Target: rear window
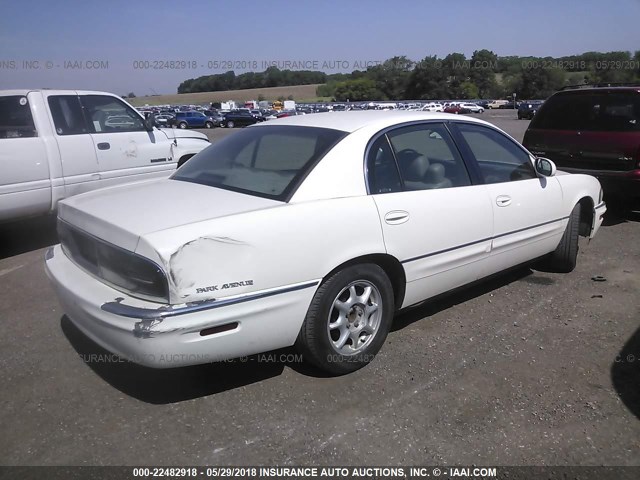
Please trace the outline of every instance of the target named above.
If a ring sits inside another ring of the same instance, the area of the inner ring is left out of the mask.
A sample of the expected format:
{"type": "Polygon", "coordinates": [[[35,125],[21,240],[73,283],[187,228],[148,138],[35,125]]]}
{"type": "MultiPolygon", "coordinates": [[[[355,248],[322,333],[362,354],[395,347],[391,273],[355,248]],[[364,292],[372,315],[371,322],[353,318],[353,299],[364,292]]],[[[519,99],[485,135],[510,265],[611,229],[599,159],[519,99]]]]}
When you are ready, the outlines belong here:
{"type": "Polygon", "coordinates": [[[4,96],[0,97],[0,138],[14,138],[35,137],[37,135],[27,97],[20,95],[15,96],[4,96]]]}
{"type": "Polygon", "coordinates": [[[232,135],[215,144],[208,147],[191,159],[176,172],[171,178],[175,180],[187,181],[283,201],[287,201],[300,183],[323,156],[338,142],[346,136],[346,132],[331,129],[295,126],[266,126],[257,128],[248,128],[232,135]]]}
{"type": "Polygon", "coordinates": [[[556,95],[550,98],[533,119],[530,128],[556,130],[607,131],[640,131],[640,95],[631,93],[604,93],[556,95]]]}

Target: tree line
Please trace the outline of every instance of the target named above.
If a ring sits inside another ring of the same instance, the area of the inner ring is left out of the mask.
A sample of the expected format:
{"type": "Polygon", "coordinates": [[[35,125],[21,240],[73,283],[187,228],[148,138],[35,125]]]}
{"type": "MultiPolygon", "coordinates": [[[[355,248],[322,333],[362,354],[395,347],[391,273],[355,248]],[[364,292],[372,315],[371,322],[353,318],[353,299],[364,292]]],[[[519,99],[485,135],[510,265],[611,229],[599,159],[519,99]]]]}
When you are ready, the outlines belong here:
{"type": "Polygon", "coordinates": [[[469,59],[463,53],[452,53],[444,57],[428,56],[417,62],[402,56],[393,57],[378,65],[369,67],[366,71],[356,70],[350,73],[329,74],[317,71],[280,70],[273,66],[262,72],[248,72],[236,76],[232,70],[223,74],[204,76],[182,82],[178,88],[178,93],[185,93],[312,84],[321,83],[316,92],[319,97],[328,97],[338,101],[395,100],[429,100],[455,98],[459,99],[508,98],[514,93],[520,98],[530,99],[547,97],[560,88],[570,84],[640,82],[640,52],[587,52],[582,54],[562,57],[544,57],[498,56],[492,51],[484,49],[475,51],[469,59]]]}

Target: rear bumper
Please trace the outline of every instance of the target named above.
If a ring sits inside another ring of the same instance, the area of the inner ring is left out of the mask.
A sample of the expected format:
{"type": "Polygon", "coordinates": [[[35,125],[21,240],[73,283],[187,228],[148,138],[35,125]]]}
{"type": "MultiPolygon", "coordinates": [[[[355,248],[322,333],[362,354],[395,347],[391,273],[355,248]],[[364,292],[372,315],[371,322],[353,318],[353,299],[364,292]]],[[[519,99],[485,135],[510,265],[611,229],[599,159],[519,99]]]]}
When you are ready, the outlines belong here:
{"type": "Polygon", "coordinates": [[[314,281],[241,297],[181,306],[167,306],[130,297],[98,281],[71,262],[58,245],[48,251],[46,257],[46,272],[53,285],[65,313],[80,330],[103,348],[127,360],[154,368],[170,368],[219,361],[263,352],[292,345],[295,341],[318,283],[314,281]]]}

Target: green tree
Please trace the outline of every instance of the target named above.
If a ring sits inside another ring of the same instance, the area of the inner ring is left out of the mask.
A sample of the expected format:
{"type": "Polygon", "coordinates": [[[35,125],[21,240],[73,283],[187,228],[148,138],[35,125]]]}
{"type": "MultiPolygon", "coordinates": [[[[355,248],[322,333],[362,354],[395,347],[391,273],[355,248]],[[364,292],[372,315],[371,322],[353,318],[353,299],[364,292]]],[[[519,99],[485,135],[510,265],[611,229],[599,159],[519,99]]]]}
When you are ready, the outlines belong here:
{"type": "Polygon", "coordinates": [[[465,81],[460,85],[461,97],[459,98],[468,99],[475,99],[479,98],[479,89],[473,82],[469,81],[465,81]]]}
{"type": "Polygon", "coordinates": [[[524,69],[521,76],[521,83],[513,92],[517,92],[519,97],[525,99],[546,98],[566,84],[566,72],[558,68],[534,68],[530,69],[524,69]]]}
{"type": "Polygon", "coordinates": [[[470,70],[469,75],[471,83],[475,84],[478,90],[477,96],[469,97],[470,98],[487,98],[496,86],[496,72],[498,68],[498,56],[492,51],[484,49],[474,51],[470,61],[470,70]]]}
{"type": "Polygon", "coordinates": [[[407,83],[405,97],[411,99],[442,99],[446,98],[448,94],[447,85],[447,76],[440,59],[436,56],[427,56],[421,61],[417,63],[411,73],[407,83]]]}
{"type": "Polygon", "coordinates": [[[381,99],[401,99],[405,98],[408,82],[415,63],[404,56],[396,56],[387,60],[380,65],[368,68],[366,74],[367,78],[374,81],[378,90],[382,93],[381,99]]]}
{"type": "Polygon", "coordinates": [[[357,80],[348,80],[344,82],[340,82],[336,85],[335,94],[335,99],[338,101],[355,101],[376,100],[381,98],[382,93],[377,87],[376,82],[370,79],[362,78],[357,80]]]}

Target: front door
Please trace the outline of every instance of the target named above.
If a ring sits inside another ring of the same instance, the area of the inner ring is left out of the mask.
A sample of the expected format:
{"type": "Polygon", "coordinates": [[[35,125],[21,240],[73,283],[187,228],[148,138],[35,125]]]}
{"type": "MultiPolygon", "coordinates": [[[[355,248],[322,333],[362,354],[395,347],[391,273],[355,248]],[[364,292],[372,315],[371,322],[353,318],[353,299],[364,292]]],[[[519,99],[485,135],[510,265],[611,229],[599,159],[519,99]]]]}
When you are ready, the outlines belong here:
{"type": "Polygon", "coordinates": [[[101,183],[105,186],[145,179],[165,177],[175,170],[176,164],[172,156],[171,142],[164,133],[157,129],[147,131],[142,117],[130,107],[116,97],[105,95],[82,95],[80,98],[90,125],[92,138],[100,169],[101,183]]]}

